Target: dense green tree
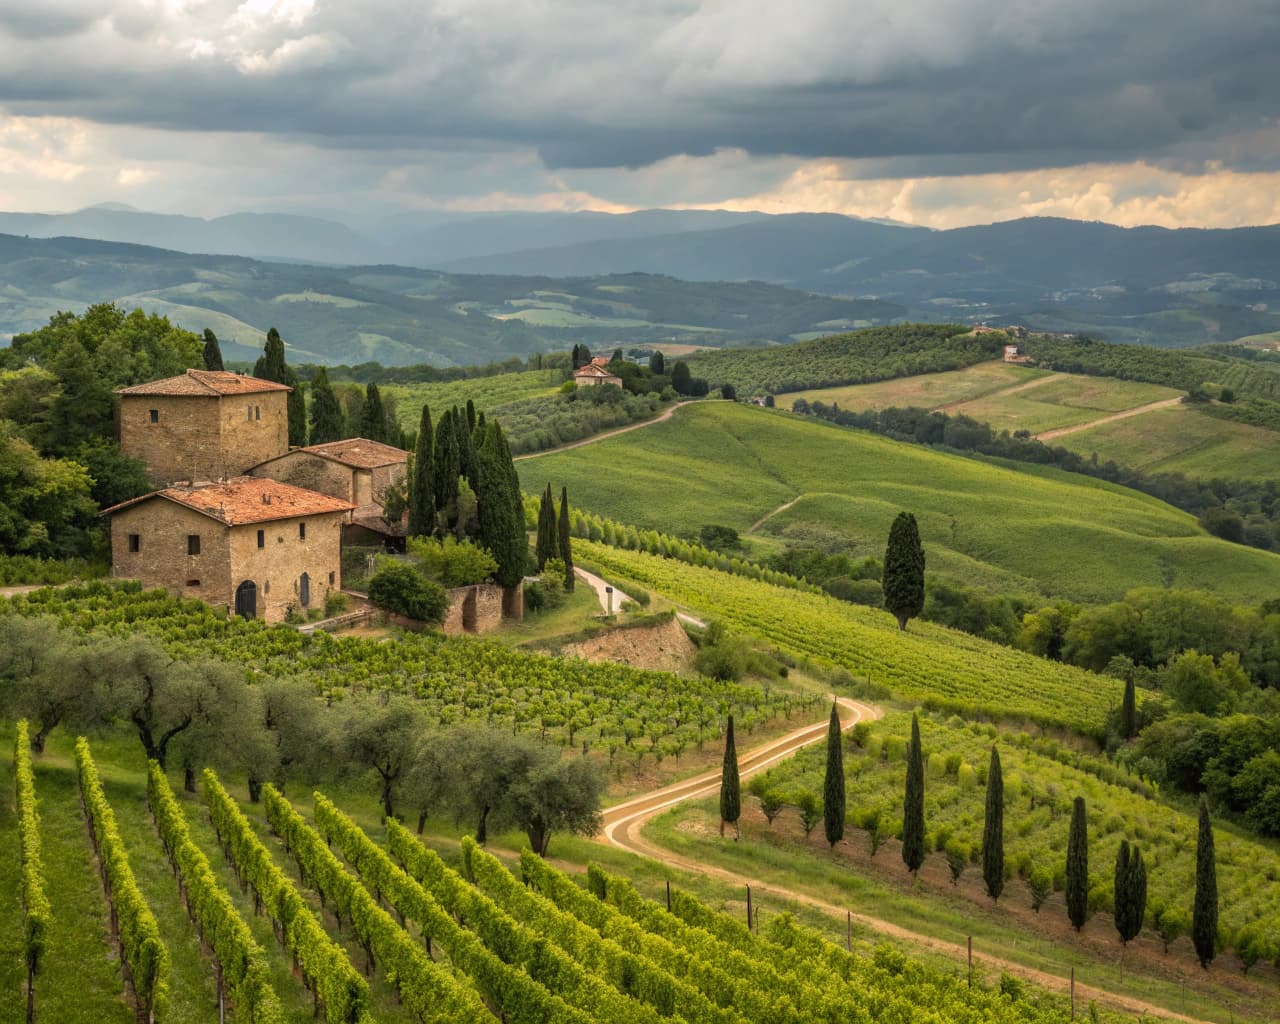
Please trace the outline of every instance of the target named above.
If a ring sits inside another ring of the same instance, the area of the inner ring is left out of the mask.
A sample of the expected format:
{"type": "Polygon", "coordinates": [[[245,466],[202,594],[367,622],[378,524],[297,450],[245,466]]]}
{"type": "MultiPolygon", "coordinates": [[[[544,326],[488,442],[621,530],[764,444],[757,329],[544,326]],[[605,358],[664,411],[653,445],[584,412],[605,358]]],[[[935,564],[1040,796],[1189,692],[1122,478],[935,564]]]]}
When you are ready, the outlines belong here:
{"type": "Polygon", "coordinates": [[[1145,918],[1147,894],[1147,878],[1145,865],[1139,848],[1130,846],[1127,840],[1122,839],[1117,855],[1114,879],[1113,913],[1116,929],[1124,945],[1140,933],[1145,918]]]}
{"type": "Polygon", "coordinates": [[[284,344],[281,336],[275,327],[270,327],[267,333],[263,354],[256,360],[253,372],[254,377],[279,383],[285,383],[284,379],[288,372],[284,344]]]}
{"type": "Polygon", "coordinates": [[[688,364],[683,361],[677,361],[673,366],[671,372],[671,385],[678,394],[686,396],[692,394],[692,375],[688,364]]]}
{"type": "Polygon", "coordinates": [[[1199,809],[1195,888],[1191,931],[1194,946],[1201,966],[1206,969],[1216,956],[1219,906],[1216,876],[1216,858],[1214,837],[1207,799],[1202,794],[1199,809]]]}
{"type": "Polygon", "coordinates": [[[268,331],[263,355],[256,361],[253,376],[285,385],[292,389],[287,396],[288,442],[290,446],[301,446],[306,444],[307,434],[307,417],[306,402],[301,383],[296,374],[287,364],[284,343],[277,329],[272,326],[268,331]]]}
{"type": "Polygon", "coordinates": [[[62,558],[89,555],[97,506],[91,495],[91,479],[83,466],[69,459],[43,459],[30,444],[10,433],[10,425],[0,422],[0,554],[23,554],[46,558],[62,558]]]}
{"type": "Polygon", "coordinates": [[[329,443],[343,439],[347,436],[343,410],[330,382],[325,367],[320,367],[310,385],[310,398],[309,419],[310,423],[309,440],[312,445],[329,443]]]}
{"type": "Polygon", "coordinates": [[[659,350],[655,350],[650,356],[648,365],[651,374],[661,376],[665,374],[665,361],[663,353],[659,350]]]}
{"type": "Polygon", "coordinates": [[[503,587],[514,587],[523,579],[528,556],[528,544],[524,521],[523,500],[516,471],[500,425],[495,421],[488,424],[483,442],[477,454],[478,489],[476,493],[477,507],[482,544],[491,552],[498,566],[494,579],[503,587]]]}
{"type": "Polygon", "coordinates": [[[449,603],[447,595],[441,586],[428,580],[414,566],[383,558],[382,563],[368,583],[369,599],[379,608],[427,623],[442,622],[449,603]]]}
{"type": "Polygon", "coordinates": [[[907,753],[907,761],[902,838],[902,856],[904,862],[914,876],[924,862],[926,852],[924,812],[924,768],[918,716],[913,713],[911,735],[907,753]]]}
{"type": "Polygon", "coordinates": [[[380,796],[384,818],[395,817],[394,803],[397,785],[412,765],[423,723],[419,704],[411,699],[392,697],[384,704],[371,707],[369,702],[357,700],[344,702],[346,713],[341,732],[343,743],[342,755],[345,763],[376,771],[380,784],[380,796]]]}
{"type": "Polygon", "coordinates": [[[591,759],[582,756],[562,761],[553,749],[545,748],[551,750],[511,783],[503,803],[502,816],[526,834],[532,851],[542,857],[546,857],[552,835],[558,832],[589,836],[598,832],[601,824],[600,796],[605,784],[599,769],[591,759]]]}
{"type": "Polygon", "coordinates": [[[410,482],[408,531],[410,536],[429,536],[435,532],[436,512],[434,488],[435,478],[433,425],[429,408],[425,403],[421,411],[410,482]]]}
{"type": "Polygon", "coordinates": [[[204,369],[212,371],[223,371],[225,368],[218,340],[213,331],[207,328],[203,332],[203,353],[204,369]]]}
{"type": "Polygon", "coordinates": [[[370,440],[387,443],[387,419],[380,392],[376,384],[370,381],[365,390],[365,398],[361,411],[359,423],[359,435],[370,440]]]}
{"type": "Polygon", "coordinates": [[[740,776],[735,747],[733,715],[728,715],[719,802],[721,823],[719,832],[723,838],[726,824],[735,825],[735,838],[740,838],[740,827],[739,823],[741,808],[740,776]]]}
{"type": "Polygon", "coordinates": [[[72,459],[84,467],[92,480],[91,493],[93,499],[99,506],[106,508],[147,493],[153,489],[146,463],[141,459],[124,455],[116,442],[100,438],[96,438],[81,445],[73,454],[72,459]]]}
{"type": "Polygon", "coordinates": [[[565,566],[565,590],[570,593],[574,591],[576,579],[572,554],[571,525],[569,506],[567,496],[567,487],[562,487],[562,491],[558,519],[558,557],[565,566]]]}
{"type": "Polygon", "coordinates": [[[846,812],[846,799],[842,736],[837,704],[833,702],[829,721],[823,794],[823,812],[825,836],[832,848],[844,837],[846,812]]]}
{"type": "Polygon", "coordinates": [[[1003,833],[1003,791],[1002,768],[997,746],[993,745],[988,769],[982,851],[983,876],[987,893],[995,902],[1002,893],[1005,879],[1003,833]]]}
{"type": "Polygon", "coordinates": [[[914,514],[902,512],[894,520],[889,535],[884,562],[882,584],[886,608],[896,617],[900,629],[906,630],[908,620],[919,615],[924,606],[925,588],[924,581],[925,559],[914,514]]]}
{"type": "MultiPolygon", "coordinates": [[[[453,422],[453,433],[458,445],[458,462],[460,475],[464,478],[471,490],[475,491],[478,485],[478,471],[477,448],[474,442],[475,434],[469,425],[465,412],[455,406],[451,411],[453,422]]],[[[483,442],[483,436],[479,439],[483,442]]]]}
{"type": "Polygon", "coordinates": [[[26,718],[29,722],[30,747],[38,753],[43,751],[47,739],[52,730],[63,724],[83,726],[91,723],[94,717],[91,697],[97,670],[96,646],[77,639],[51,616],[28,618],[16,615],[0,616],[0,700],[3,714],[10,719],[26,718]]]}
{"type": "Polygon", "coordinates": [[[1069,918],[1074,928],[1079,931],[1088,919],[1088,896],[1089,892],[1087,818],[1084,797],[1077,796],[1074,801],[1068,841],[1066,868],[1066,904],[1069,918]]]}
{"type": "Polygon", "coordinates": [[[1121,732],[1124,739],[1132,739],[1137,733],[1136,685],[1132,673],[1126,677],[1121,709],[1121,732]]]}
{"type": "Polygon", "coordinates": [[[434,436],[433,479],[433,491],[436,510],[448,514],[451,508],[456,521],[456,506],[459,490],[459,478],[461,470],[459,448],[454,431],[455,421],[447,410],[439,420],[434,436]]]}
{"type": "Polygon", "coordinates": [[[548,559],[557,557],[559,544],[558,529],[551,486],[548,482],[541,499],[537,524],[535,553],[539,572],[543,570],[548,559]]]}

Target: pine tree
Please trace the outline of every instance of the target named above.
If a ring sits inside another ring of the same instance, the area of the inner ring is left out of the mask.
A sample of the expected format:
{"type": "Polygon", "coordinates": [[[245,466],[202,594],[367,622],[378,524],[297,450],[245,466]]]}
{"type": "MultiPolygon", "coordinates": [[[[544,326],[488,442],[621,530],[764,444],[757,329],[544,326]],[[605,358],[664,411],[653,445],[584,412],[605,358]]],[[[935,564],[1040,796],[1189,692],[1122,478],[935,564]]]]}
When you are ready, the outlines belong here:
{"type": "Polygon", "coordinates": [[[1003,787],[1001,763],[997,748],[993,744],[987,779],[985,816],[982,846],[982,857],[983,873],[987,894],[996,902],[1002,893],[1005,879],[1004,873],[1003,824],[1003,787]]]}
{"type": "Polygon", "coordinates": [[[203,332],[204,343],[203,358],[205,369],[212,371],[224,371],[225,368],[218,340],[213,331],[207,328],[203,332]]]}
{"type": "Polygon", "coordinates": [[[321,366],[311,384],[311,397],[309,414],[310,422],[310,441],[313,445],[342,440],[346,433],[342,407],[328,379],[326,369],[321,366]]]}
{"type": "Polygon", "coordinates": [[[434,498],[437,511],[446,511],[456,504],[459,491],[458,480],[460,474],[459,451],[454,431],[454,420],[447,411],[439,420],[434,439],[434,498]]]}
{"type": "Polygon", "coordinates": [[[882,578],[885,606],[897,619],[900,629],[906,630],[908,620],[919,615],[923,608],[925,556],[921,544],[917,524],[913,514],[902,512],[895,519],[890,530],[883,567],[882,578]]]}
{"type": "Polygon", "coordinates": [[[528,555],[528,545],[524,522],[523,504],[518,481],[507,442],[497,421],[488,425],[484,441],[477,454],[478,470],[477,510],[480,523],[481,542],[490,552],[498,564],[494,579],[503,587],[514,587],[523,579],[528,555]]]}
{"type": "Polygon", "coordinates": [[[1202,794],[1200,803],[1196,866],[1195,893],[1193,907],[1192,939],[1201,966],[1206,969],[1216,956],[1219,905],[1217,889],[1215,844],[1207,800],[1202,794]]]}
{"type": "Polygon", "coordinates": [[[837,704],[833,702],[828,730],[826,771],[823,794],[823,808],[825,836],[832,847],[844,837],[846,813],[845,777],[843,763],[842,736],[837,704]]]}
{"type": "Polygon", "coordinates": [[[722,771],[722,779],[720,793],[720,813],[721,819],[720,832],[723,837],[726,824],[734,824],[736,837],[740,838],[740,779],[735,747],[733,715],[729,715],[726,732],[726,743],[722,771]]]}
{"type": "Polygon", "coordinates": [[[1130,674],[1126,680],[1122,703],[1121,718],[1121,731],[1124,739],[1132,739],[1137,733],[1136,696],[1134,677],[1130,674]]]}
{"type": "Polygon", "coordinates": [[[425,403],[422,408],[413,464],[413,470],[410,489],[409,516],[409,533],[413,536],[427,536],[434,533],[436,517],[434,490],[434,453],[433,426],[429,408],[425,403]]]}
{"type": "Polygon", "coordinates": [[[913,874],[917,873],[925,858],[924,787],[923,756],[917,715],[913,714],[911,738],[907,754],[907,766],[902,839],[902,856],[905,864],[913,874]]]}
{"type": "Polygon", "coordinates": [[[559,545],[558,533],[551,487],[548,482],[541,499],[537,527],[535,552],[539,571],[543,569],[548,559],[555,557],[559,545]]]}
{"type": "Polygon", "coordinates": [[[1069,919],[1078,932],[1088,919],[1088,898],[1089,892],[1087,824],[1086,810],[1084,798],[1077,796],[1074,801],[1067,852],[1066,875],[1066,901],[1069,919]]]}
{"type": "Polygon", "coordinates": [[[576,579],[572,554],[570,513],[567,496],[567,487],[562,487],[562,492],[558,520],[558,551],[560,560],[564,563],[566,574],[564,583],[566,592],[573,593],[576,579]]]}

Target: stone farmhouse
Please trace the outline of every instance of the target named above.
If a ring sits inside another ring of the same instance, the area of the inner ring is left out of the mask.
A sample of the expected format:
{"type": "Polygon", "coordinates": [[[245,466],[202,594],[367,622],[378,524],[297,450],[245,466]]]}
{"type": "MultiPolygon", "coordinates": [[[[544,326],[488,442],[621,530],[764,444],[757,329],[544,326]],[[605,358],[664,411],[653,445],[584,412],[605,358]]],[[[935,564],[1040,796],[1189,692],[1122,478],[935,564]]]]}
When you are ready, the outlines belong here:
{"type": "Polygon", "coordinates": [[[323,605],[326,594],[340,587],[342,520],[354,508],[349,502],[269,479],[239,477],[228,481],[171,486],[104,510],[111,518],[112,575],[140,580],[146,587],[163,587],[180,596],[197,598],[247,617],[280,622],[292,608],[300,612],[323,605]]]}
{"type": "Polygon", "coordinates": [[[622,388],[623,384],[622,379],[607,369],[609,359],[605,357],[594,357],[590,362],[581,367],[573,373],[573,379],[577,387],[612,385],[622,388]]]}
{"type": "Polygon", "coordinates": [[[345,531],[397,532],[382,522],[381,497],[388,485],[405,478],[408,453],[364,438],[290,450],[287,442],[287,386],[241,374],[191,369],[181,375],[120,390],[120,442],[123,453],[143,460],[161,489],[103,511],[111,520],[113,576],[135,579],[185,597],[196,597],[245,617],[281,621],[292,608],[300,612],[322,605],[327,592],[341,588],[341,549],[345,531]]]}

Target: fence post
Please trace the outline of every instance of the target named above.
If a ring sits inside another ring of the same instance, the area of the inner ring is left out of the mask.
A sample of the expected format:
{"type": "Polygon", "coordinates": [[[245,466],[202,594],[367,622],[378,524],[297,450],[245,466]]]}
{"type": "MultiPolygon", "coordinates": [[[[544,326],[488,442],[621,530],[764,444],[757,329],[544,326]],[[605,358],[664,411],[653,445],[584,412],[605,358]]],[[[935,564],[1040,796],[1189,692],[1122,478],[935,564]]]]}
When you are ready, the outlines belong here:
{"type": "Polygon", "coordinates": [[[973,967],[973,942],[971,934],[967,939],[968,978],[968,987],[972,989],[973,967]]]}
{"type": "Polygon", "coordinates": [[[752,913],[752,901],[750,885],[746,885],[746,905],[747,925],[749,930],[751,929],[753,916],[752,913]]]}

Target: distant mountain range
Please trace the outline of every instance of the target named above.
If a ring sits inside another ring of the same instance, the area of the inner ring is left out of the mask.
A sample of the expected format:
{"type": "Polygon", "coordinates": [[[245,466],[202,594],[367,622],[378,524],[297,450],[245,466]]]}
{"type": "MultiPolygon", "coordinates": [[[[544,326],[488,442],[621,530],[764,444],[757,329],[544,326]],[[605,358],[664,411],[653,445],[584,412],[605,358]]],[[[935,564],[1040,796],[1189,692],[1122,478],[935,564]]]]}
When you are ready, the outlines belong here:
{"type": "MultiPolygon", "coordinates": [[[[695,281],[761,281],[815,293],[893,303],[914,319],[1026,324],[1040,329],[1095,333],[1115,340],[1179,346],[1280,331],[1280,226],[1223,230],[1125,229],[1099,223],[1037,218],[945,231],[825,214],[774,215],[712,211],[651,210],[621,215],[597,213],[405,213],[377,222],[350,225],[322,217],[287,214],[236,214],[211,220],[149,213],[108,205],[66,214],[0,214],[0,231],[37,238],[71,236],[137,243],[181,251],[342,266],[395,265],[461,274],[580,278],[641,272],[695,281]]],[[[747,336],[784,340],[788,333],[752,324],[747,336]]]]}

